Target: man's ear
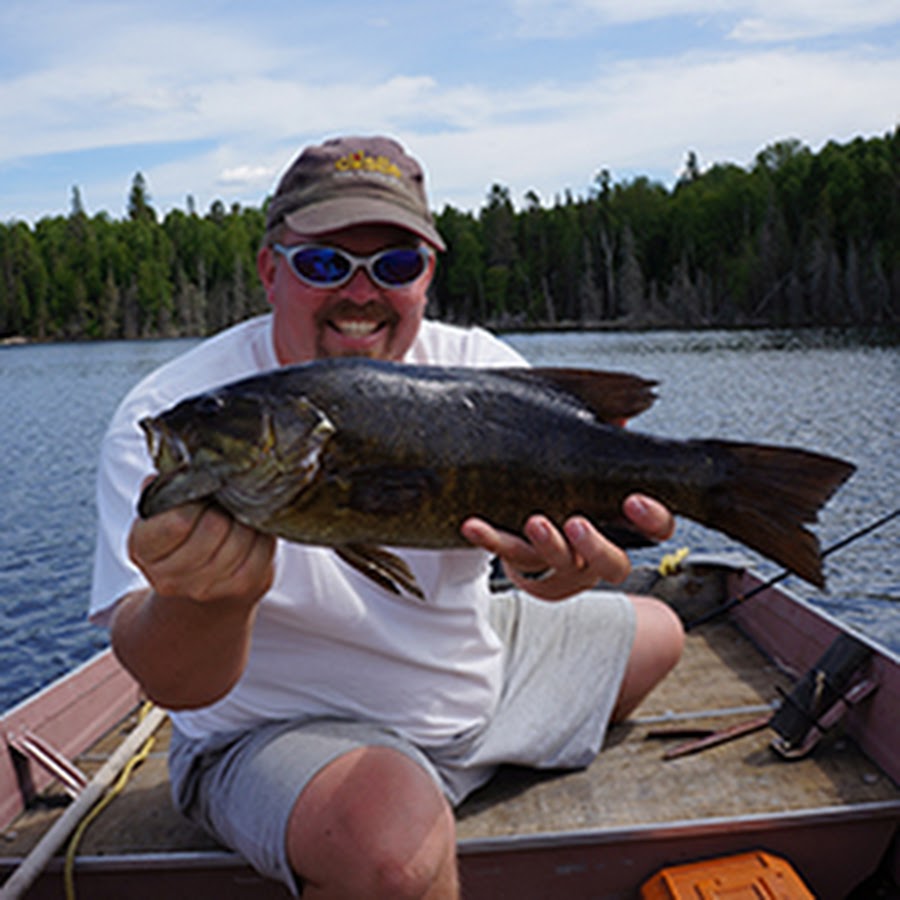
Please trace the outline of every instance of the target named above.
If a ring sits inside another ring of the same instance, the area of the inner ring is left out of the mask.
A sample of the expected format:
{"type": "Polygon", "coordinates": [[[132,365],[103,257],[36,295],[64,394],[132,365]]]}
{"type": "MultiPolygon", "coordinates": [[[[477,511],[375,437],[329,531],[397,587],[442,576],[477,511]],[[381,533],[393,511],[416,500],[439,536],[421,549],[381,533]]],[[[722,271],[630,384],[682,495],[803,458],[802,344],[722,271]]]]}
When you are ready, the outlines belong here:
{"type": "Polygon", "coordinates": [[[432,251],[429,255],[426,289],[431,285],[436,271],[438,253],[436,249],[432,248],[432,251]]]}
{"type": "Polygon", "coordinates": [[[257,269],[260,280],[271,303],[271,292],[275,278],[276,260],[276,255],[270,245],[264,245],[259,250],[257,256],[257,269]]]}

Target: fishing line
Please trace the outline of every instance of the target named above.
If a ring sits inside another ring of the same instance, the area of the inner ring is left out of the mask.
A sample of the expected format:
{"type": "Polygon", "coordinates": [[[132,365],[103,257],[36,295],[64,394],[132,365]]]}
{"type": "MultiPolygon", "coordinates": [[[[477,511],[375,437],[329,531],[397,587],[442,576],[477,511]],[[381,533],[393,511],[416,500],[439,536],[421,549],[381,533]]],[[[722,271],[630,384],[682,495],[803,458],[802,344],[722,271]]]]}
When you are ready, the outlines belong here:
{"type": "MultiPolygon", "coordinates": [[[[751,590],[730,599],[726,603],[712,611],[701,616],[691,622],[685,624],[685,631],[689,631],[693,628],[719,617],[741,603],[782,581],[792,573],[788,569],[782,572],[751,590]]],[[[887,514],[831,545],[819,554],[822,559],[886,524],[900,514],[900,507],[887,514]]]]}

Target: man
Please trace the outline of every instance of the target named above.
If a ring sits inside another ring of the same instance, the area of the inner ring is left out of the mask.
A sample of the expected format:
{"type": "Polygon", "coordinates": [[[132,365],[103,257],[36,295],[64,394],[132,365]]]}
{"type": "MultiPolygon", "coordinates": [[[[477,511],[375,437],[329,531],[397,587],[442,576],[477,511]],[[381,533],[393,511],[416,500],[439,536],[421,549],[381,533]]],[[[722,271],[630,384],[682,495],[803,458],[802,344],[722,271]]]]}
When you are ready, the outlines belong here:
{"type": "MultiPolygon", "coordinates": [[[[598,752],[609,721],[624,717],[673,666],[681,652],[682,628],[667,606],[649,598],[581,593],[600,579],[619,582],[629,570],[628,557],[579,516],[558,527],[537,512],[519,537],[473,518],[461,527],[473,550],[400,551],[428,596],[427,603],[386,593],[324,548],[289,544],[251,530],[212,507],[192,503],[143,521],[134,517],[135,498],[153,470],[135,422],[190,394],[277,366],[347,355],[425,364],[526,365],[516,353],[483,330],[457,328],[425,320],[426,294],[443,241],[433,225],[420,166],[389,138],[345,138],[306,149],[284,173],[270,206],[257,268],[273,311],[212,338],[145,379],[122,403],[103,444],[98,489],[100,520],[91,615],[110,625],[114,651],[154,700],[173,712],[172,786],[177,806],[266,873],[309,897],[454,897],[458,895],[453,807],[506,761],[542,767],[585,765],[598,752]],[[518,590],[492,598],[486,585],[489,554],[499,555],[518,590]]],[[[671,514],[652,500],[634,495],[625,502],[624,514],[649,537],[665,539],[674,529],[671,514]]]]}

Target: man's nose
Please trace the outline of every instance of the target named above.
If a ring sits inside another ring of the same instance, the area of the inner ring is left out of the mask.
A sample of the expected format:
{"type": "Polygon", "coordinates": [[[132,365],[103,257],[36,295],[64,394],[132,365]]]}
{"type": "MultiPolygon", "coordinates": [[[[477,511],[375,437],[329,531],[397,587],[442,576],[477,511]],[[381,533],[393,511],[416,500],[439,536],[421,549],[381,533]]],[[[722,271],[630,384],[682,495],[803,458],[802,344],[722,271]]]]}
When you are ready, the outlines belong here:
{"type": "Polygon", "coordinates": [[[363,267],[359,265],[353,273],[350,279],[342,288],[342,293],[349,299],[358,302],[366,302],[370,300],[375,296],[380,295],[380,290],[363,267]]]}

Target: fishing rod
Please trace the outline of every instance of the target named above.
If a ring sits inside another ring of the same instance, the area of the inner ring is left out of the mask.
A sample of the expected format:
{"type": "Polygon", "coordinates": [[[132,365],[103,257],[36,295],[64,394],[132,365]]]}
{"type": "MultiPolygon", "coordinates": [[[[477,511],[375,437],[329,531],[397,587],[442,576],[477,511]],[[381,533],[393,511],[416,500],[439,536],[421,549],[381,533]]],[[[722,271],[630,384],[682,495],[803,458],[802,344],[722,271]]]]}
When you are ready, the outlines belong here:
{"type": "MultiPolygon", "coordinates": [[[[698,626],[719,617],[741,603],[782,581],[792,573],[788,569],[782,572],[744,594],[732,598],[721,606],[699,617],[691,622],[685,624],[685,631],[689,631],[698,626]]],[[[873,522],[854,532],[822,551],[820,555],[822,559],[886,524],[900,514],[900,507],[873,522]]]]}

